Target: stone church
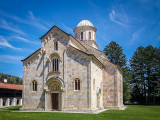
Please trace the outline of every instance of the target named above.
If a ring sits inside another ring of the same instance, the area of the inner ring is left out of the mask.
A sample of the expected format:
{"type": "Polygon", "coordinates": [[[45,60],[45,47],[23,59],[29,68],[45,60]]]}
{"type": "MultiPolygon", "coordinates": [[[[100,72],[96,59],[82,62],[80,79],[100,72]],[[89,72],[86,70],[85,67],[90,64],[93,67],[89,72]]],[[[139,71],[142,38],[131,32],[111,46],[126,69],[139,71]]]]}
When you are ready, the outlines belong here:
{"type": "Polygon", "coordinates": [[[104,53],[98,50],[98,46],[95,40],[95,34],[97,30],[91,22],[87,20],[82,20],[77,26],[74,30],[75,36],[67,33],[62,30],[55,25],[46,33],[40,38],[41,42],[41,48],[36,51],[32,54],[23,60],[23,105],[21,109],[22,110],[50,111],[55,110],[60,111],[83,112],[96,112],[100,110],[107,109],[124,109],[123,100],[123,81],[122,72],[120,68],[112,63],[108,61],[108,59],[104,53]]]}

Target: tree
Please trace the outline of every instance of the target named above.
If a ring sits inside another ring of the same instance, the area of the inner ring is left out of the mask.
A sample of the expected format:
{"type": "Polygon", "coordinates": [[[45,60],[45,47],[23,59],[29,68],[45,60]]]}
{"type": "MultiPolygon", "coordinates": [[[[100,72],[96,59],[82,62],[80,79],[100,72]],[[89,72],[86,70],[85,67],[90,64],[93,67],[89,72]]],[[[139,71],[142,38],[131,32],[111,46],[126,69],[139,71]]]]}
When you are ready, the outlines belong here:
{"type": "Polygon", "coordinates": [[[141,47],[138,47],[136,51],[135,51],[133,56],[132,57],[130,61],[130,65],[132,77],[131,86],[132,84],[132,101],[137,102],[142,102],[140,101],[144,99],[140,98],[146,96],[146,86],[144,76],[144,47],[140,46],[141,47]]]}
{"type": "Polygon", "coordinates": [[[150,45],[146,47],[139,46],[141,47],[138,47],[131,59],[130,62],[130,67],[132,79],[131,84],[133,89],[132,90],[132,101],[137,102],[140,104],[156,104],[156,98],[158,98],[158,93],[160,81],[160,74],[159,70],[160,68],[159,49],[153,47],[153,46],[150,45]]]}
{"type": "Polygon", "coordinates": [[[4,79],[7,79],[7,83],[14,84],[22,84],[22,79],[18,77],[5,74],[1,73],[0,74],[0,82],[4,83],[4,79]]]}
{"type": "Polygon", "coordinates": [[[109,61],[117,65],[122,69],[123,73],[123,94],[124,102],[128,101],[128,99],[129,101],[131,97],[129,87],[129,73],[128,75],[129,71],[127,70],[129,70],[126,64],[127,62],[126,56],[123,52],[123,50],[121,46],[114,41],[112,41],[108,44],[110,45],[105,46],[104,50],[103,50],[106,56],[108,57],[109,61]]]}
{"type": "Polygon", "coordinates": [[[104,50],[103,50],[107,57],[108,57],[109,61],[115,64],[120,66],[122,68],[126,67],[126,61],[127,63],[126,56],[127,55],[123,54],[123,50],[121,46],[114,41],[112,41],[108,44],[110,45],[105,46],[104,50]]]}

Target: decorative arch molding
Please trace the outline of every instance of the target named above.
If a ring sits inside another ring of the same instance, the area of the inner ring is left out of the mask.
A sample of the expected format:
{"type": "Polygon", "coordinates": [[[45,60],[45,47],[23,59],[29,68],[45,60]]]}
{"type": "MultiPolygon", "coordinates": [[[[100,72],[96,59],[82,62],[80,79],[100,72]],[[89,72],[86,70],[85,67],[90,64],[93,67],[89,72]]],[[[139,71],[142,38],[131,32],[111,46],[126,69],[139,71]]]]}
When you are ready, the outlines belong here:
{"type": "Polygon", "coordinates": [[[45,88],[48,89],[48,86],[53,82],[57,82],[61,84],[62,88],[66,87],[65,86],[65,85],[62,79],[58,77],[49,77],[45,85],[45,88]]]}
{"type": "Polygon", "coordinates": [[[47,57],[46,58],[46,64],[49,64],[48,68],[49,67],[48,73],[53,72],[59,72],[59,65],[61,61],[61,60],[60,56],[58,52],[55,51],[53,52],[47,57]]]}
{"type": "Polygon", "coordinates": [[[49,57],[50,61],[52,58],[52,57],[57,56],[60,60],[60,54],[59,56],[58,52],[55,51],[51,53],[49,57]]]}

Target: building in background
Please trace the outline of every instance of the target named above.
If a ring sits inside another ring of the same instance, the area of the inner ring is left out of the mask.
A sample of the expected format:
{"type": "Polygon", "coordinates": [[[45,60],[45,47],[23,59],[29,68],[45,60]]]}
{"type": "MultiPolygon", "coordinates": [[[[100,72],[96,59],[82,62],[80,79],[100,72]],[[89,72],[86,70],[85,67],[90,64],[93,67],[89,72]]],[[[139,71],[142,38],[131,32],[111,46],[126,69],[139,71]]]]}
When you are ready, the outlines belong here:
{"type": "Polygon", "coordinates": [[[22,85],[10,84],[4,83],[0,83],[0,107],[4,106],[17,105],[21,105],[22,95],[22,85]]]}

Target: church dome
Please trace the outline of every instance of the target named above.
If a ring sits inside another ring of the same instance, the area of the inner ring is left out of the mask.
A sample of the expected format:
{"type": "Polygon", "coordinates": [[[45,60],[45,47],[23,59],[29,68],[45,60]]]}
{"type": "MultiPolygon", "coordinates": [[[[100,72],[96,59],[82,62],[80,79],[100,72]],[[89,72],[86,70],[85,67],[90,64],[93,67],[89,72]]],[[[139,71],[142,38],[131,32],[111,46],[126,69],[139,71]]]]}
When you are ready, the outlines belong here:
{"type": "Polygon", "coordinates": [[[93,25],[90,21],[86,20],[83,20],[80,22],[79,23],[77,26],[77,27],[84,26],[90,26],[95,27],[93,25]]]}

